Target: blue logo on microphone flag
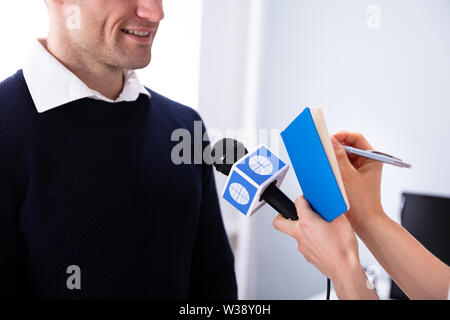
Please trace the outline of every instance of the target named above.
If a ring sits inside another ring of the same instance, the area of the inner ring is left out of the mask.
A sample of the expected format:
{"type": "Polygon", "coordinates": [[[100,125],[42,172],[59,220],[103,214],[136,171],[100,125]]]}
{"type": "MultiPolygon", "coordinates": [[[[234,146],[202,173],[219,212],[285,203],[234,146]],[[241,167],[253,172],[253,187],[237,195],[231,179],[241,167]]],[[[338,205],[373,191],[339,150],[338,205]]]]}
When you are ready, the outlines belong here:
{"type": "Polygon", "coordinates": [[[286,164],[273,154],[265,147],[263,146],[257,150],[245,159],[244,163],[239,163],[236,167],[240,170],[253,180],[256,183],[260,185],[266,181],[272,176],[286,166],[286,164]]]}
{"type": "Polygon", "coordinates": [[[231,204],[245,215],[247,214],[250,207],[257,191],[257,188],[250,183],[244,178],[235,171],[233,171],[223,196],[224,199],[231,203],[231,204]]]}

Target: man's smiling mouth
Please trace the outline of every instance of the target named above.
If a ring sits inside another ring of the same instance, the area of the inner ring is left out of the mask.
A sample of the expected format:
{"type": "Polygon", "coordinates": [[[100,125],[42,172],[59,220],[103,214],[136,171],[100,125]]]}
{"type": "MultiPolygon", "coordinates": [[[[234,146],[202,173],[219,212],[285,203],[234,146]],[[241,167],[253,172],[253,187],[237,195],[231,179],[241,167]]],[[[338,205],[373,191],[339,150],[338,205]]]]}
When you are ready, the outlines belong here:
{"type": "Polygon", "coordinates": [[[143,31],[133,30],[125,29],[121,29],[122,32],[133,35],[141,37],[148,37],[151,33],[152,32],[143,31]]]}

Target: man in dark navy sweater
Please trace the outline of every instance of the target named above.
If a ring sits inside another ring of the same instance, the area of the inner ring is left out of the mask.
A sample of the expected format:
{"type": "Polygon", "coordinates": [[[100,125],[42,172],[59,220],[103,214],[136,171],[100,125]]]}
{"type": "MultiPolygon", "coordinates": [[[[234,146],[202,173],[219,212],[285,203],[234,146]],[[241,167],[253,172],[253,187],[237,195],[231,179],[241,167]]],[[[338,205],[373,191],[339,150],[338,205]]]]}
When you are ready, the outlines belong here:
{"type": "Polygon", "coordinates": [[[13,76],[0,83],[0,296],[46,299],[235,299],[237,295],[233,256],[225,232],[219,208],[212,167],[206,164],[174,164],[170,156],[176,142],[171,141],[172,131],[182,128],[193,134],[195,121],[202,120],[195,111],[172,101],[142,86],[133,70],[147,66],[151,58],[151,45],[163,15],[162,0],[102,0],[76,1],[46,0],[50,18],[50,31],[47,39],[40,39],[35,44],[29,62],[13,76]]]}

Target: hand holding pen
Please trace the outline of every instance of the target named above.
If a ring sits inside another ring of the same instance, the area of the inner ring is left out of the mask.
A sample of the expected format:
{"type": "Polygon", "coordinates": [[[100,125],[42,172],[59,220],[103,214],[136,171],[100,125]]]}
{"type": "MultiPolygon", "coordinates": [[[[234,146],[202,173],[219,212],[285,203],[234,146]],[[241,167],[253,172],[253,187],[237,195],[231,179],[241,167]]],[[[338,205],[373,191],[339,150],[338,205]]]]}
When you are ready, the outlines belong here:
{"type": "Polygon", "coordinates": [[[345,145],[343,145],[345,152],[349,155],[354,155],[381,162],[404,168],[411,168],[411,164],[405,162],[399,158],[393,156],[379,151],[371,150],[365,150],[345,145]]]}

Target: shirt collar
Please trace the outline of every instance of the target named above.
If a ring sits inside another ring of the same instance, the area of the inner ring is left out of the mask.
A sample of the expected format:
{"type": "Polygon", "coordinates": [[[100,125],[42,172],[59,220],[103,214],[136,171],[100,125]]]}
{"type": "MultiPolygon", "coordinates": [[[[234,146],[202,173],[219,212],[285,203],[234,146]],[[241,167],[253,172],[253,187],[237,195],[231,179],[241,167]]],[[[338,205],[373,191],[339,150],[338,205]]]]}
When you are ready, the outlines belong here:
{"type": "Polygon", "coordinates": [[[135,70],[125,70],[125,82],[124,87],[119,97],[115,100],[108,99],[100,93],[91,89],[47,51],[41,41],[46,41],[43,39],[37,39],[32,47],[30,56],[23,69],[23,74],[32,98],[38,112],[41,113],[77,100],[84,98],[90,98],[105,101],[111,103],[116,103],[126,101],[136,101],[141,93],[151,97],[151,95],[145,87],[141,84],[135,70]]]}

